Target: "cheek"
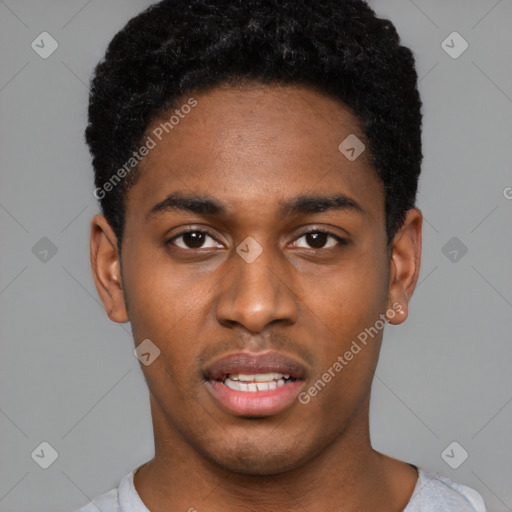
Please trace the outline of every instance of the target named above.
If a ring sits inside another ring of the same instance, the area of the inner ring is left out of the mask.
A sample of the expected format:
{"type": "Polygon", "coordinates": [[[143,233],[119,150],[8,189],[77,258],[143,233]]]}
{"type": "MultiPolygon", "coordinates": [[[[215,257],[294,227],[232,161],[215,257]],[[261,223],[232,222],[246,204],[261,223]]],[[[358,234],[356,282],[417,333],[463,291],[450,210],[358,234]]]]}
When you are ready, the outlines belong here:
{"type": "Polygon", "coordinates": [[[378,259],[369,251],[340,267],[319,285],[318,280],[315,285],[315,293],[311,295],[308,306],[313,313],[314,322],[319,330],[314,334],[317,341],[317,352],[319,365],[316,369],[315,379],[322,378],[323,372],[331,372],[324,377],[330,380],[329,387],[331,392],[323,394],[322,398],[340,400],[347,404],[351,399],[358,400],[368,391],[378,359],[382,335],[385,324],[380,316],[385,313],[387,303],[387,268],[384,258],[378,259]]]}
{"type": "Polygon", "coordinates": [[[201,337],[201,330],[208,315],[208,289],[212,288],[203,278],[185,273],[181,267],[164,261],[159,254],[150,261],[150,255],[146,250],[144,258],[130,255],[130,266],[126,268],[126,277],[125,292],[128,296],[130,308],[129,313],[132,330],[136,345],[147,339],[151,340],[159,349],[162,357],[158,358],[158,364],[143,367],[143,371],[154,378],[171,377],[181,382],[190,377],[187,371],[192,360],[196,358],[197,342],[201,337]]]}
{"type": "Polygon", "coordinates": [[[384,261],[376,261],[363,255],[355,257],[338,267],[325,279],[312,281],[307,285],[310,289],[308,307],[321,317],[327,326],[331,326],[338,333],[353,333],[353,329],[360,329],[372,324],[386,308],[388,292],[387,279],[387,268],[384,261]]]}
{"type": "MultiPolygon", "coordinates": [[[[170,264],[169,260],[165,258],[165,251],[157,248],[152,248],[151,243],[142,241],[137,244],[137,249],[130,252],[126,251],[126,266],[123,276],[125,290],[130,306],[130,320],[134,329],[145,329],[159,335],[173,328],[189,311],[193,310],[194,300],[198,292],[194,290],[194,285],[185,279],[185,275],[179,266],[170,264]]],[[[138,334],[143,336],[148,335],[142,332],[138,334]]]]}
{"type": "Polygon", "coordinates": [[[305,391],[311,398],[311,402],[316,409],[317,413],[329,416],[336,425],[343,424],[368,396],[378,360],[384,323],[380,318],[385,302],[385,294],[379,297],[375,292],[375,287],[358,280],[357,286],[351,287],[347,283],[342,287],[332,285],[324,290],[316,302],[317,306],[321,299],[325,307],[322,311],[312,310],[320,320],[315,322],[319,331],[315,332],[317,364],[305,391]]]}

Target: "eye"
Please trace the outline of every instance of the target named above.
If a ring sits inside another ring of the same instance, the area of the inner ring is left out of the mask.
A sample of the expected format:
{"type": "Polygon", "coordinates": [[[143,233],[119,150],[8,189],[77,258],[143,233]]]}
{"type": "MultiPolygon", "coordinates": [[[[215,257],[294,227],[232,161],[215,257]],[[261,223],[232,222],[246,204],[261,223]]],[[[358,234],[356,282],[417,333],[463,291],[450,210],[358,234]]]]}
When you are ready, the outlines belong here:
{"type": "Polygon", "coordinates": [[[301,235],[297,240],[304,238],[305,242],[311,247],[304,245],[297,245],[301,248],[322,249],[329,249],[334,247],[337,245],[347,245],[348,243],[347,239],[341,237],[331,232],[317,229],[312,231],[307,232],[301,235]]]}
{"type": "MultiPolygon", "coordinates": [[[[175,235],[166,242],[166,244],[171,244],[185,250],[211,249],[223,246],[217,242],[215,238],[206,231],[195,228],[191,228],[183,231],[175,235]],[[211,240],[208,245],[205,245],[209,238],[211,240]]],[[[317,250],[334,248],[337,245],[348,245],[348,240],[328,231],[316,229],[303,233],[300,237],[296,239],[295,247],[317,250]],[[297,242],[303,238],[307,245],[302,245],[297,242]]]]}
{"type": "Polygon", "coordinates": [[[199,249],[210,249],[219,246],[215,239],[207,232],[199,229],[188,229],[174,236],[165,243],[172,244],[182,249],[192,249],[190,250],[199,249]],[[208,237],[214,242],[206,246],[203,245],[208,237]],[[180,243],[175,242],[181,239],[180,243]]]}

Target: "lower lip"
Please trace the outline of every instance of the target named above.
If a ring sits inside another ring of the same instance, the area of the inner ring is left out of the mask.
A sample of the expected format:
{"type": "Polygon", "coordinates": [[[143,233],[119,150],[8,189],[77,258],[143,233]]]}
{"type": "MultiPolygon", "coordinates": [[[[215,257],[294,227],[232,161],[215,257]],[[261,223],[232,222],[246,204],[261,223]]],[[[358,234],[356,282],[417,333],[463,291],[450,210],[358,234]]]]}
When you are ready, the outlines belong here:
{"type": "Polygon", "coordinates": [[[234,390],[228,387],[219,381],[209,379],[207,387],[212,394],[226,411],[234,415],[247,416],[264,416],[275,415],[283,410],[296,400],[299,391],[303,384],[301,380],[292,381],[282,386],[272,390],[249,392],[234,390]]]}

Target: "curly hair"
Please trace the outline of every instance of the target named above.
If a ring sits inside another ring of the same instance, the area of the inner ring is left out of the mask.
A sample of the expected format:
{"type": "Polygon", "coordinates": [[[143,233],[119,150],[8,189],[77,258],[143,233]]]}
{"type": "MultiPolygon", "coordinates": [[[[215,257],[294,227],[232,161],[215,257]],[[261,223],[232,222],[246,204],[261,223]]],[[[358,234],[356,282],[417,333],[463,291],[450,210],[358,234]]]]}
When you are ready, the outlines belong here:
{"type": "MultiPolygon", "coordinates": [[[[96,191],[101,188],[140,146],[149,125],[175,105],[185,94],[236,81],[250,81],[308,86],[338,100],[357,116],[369,145],[372,166],[384,185],[386,230],[388,245],[403,223],[407,211],[414,207],[422,158],[421,135],[422,113],[414,58],[410,49],[400,45],[400,39],[392,22],[381,18],[362,0],[163,0],[151,6],[128,22],[110,43],[104,58],[97,64],[91,83],[86,140],[93,158],[96,191]]],[[[117,236],[120,248],[124,226],[126,194],[136,181],[137,168],[128,177],[99,197],[101,210],[117,236]]]]}

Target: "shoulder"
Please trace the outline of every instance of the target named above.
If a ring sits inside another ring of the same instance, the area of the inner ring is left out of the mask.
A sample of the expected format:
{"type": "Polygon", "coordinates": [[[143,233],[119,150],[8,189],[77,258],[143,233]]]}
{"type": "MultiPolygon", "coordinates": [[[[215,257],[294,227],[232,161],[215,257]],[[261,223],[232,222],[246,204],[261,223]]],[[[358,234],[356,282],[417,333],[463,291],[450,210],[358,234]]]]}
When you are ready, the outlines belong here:
{"type": "Polygon", "coordinates": [[[135,472],[146,463],[144,463],[133,470],[128,474],[122,478],[118,487],[107,492],[97,497],[89,503],[75,512],[149,512],[140,498],[134,486],[133,479],[135,472]]]}
{"type": "Polygon", "coordinates": [[[103,512],[119,512],[118,489],[113,489],[102,495],[97,497],[92,501],[86,505],[75,512],[98,512],[99,509],[103,512]]]}
{"type": "Polygon", "coordinates": [[[422,469],[418,467],[418,479],[417,484],[410,501],[404,512],[436,512],[440,510],[444,512],[486,512],[485,504],[481,495],[475,490],[465,485],[454,482],[450,479],[430,472],[422,469]]]}

